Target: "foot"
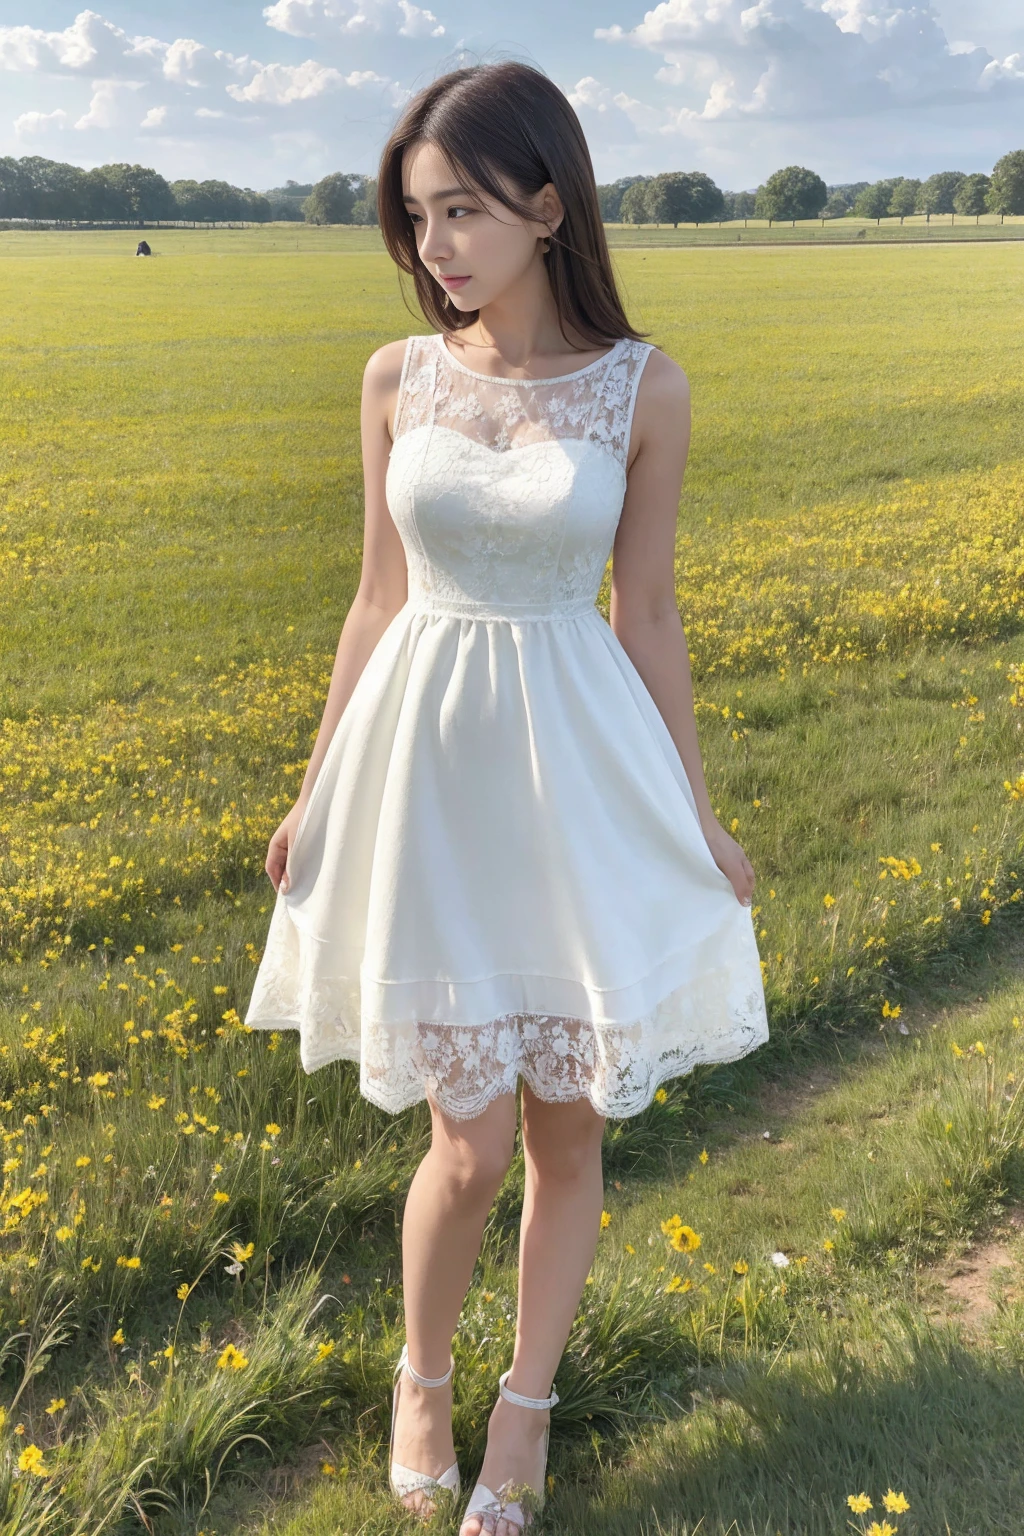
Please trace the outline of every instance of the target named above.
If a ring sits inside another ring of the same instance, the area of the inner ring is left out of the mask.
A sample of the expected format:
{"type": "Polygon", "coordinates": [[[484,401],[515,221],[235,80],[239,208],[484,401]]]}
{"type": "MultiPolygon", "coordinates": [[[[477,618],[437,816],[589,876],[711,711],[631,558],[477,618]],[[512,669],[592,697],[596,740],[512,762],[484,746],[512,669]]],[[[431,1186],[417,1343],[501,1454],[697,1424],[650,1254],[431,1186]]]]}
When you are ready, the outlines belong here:
{"type": "MultiPolygon", "coordinates": [[[[478,1480],[502,1499],[510,1483],[509,1504],[514,1501],[524,1485],[533,1490],[538,1502],[543,1500],[546,1465],[545,1433],[550,1419],[549,1411],[522,1408],[499,1396],[489,1420],[486,1452],[478,1480]]],[[[468,1515],[460,1528],[459,1536],[521,1536],[522,1528],[518,1521],[489,1513],[468,1515]]]]}
{"type": "MultiPolygon", "coordinates": [[[[456,1460],[452,1429],[452,1382],[443,1387],[422,1388],[413,1381],[406,1370],[399,1378],[393,1458],[400,1465],[439,1478],[456,1460]]],[[[435,1503],[429,1491],[420,1489],[405,1495],[401,1501],[407,1508],[427,1519],[434,1513],[435,1503]]]]}

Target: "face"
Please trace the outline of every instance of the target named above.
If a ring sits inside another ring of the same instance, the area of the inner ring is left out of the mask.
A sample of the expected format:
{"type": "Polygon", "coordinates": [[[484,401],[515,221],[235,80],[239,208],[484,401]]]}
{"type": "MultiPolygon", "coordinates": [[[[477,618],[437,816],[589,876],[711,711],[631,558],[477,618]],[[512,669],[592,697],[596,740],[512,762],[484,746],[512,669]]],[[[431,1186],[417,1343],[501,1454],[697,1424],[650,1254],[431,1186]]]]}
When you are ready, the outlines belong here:
{"type": "Polygon", "coordinates": [[[449,165],[435,145],[423,142],[410,147],[403,156],[403,200],[414,229],[419,259],[458,310],[477,311],[516,284],[533,266],[543,266],[542,241],[561,221],[564,209],[552,183],[548,183],[529,200],[538,217],[528,222],[489,196],[470,187],[449,165]]]}

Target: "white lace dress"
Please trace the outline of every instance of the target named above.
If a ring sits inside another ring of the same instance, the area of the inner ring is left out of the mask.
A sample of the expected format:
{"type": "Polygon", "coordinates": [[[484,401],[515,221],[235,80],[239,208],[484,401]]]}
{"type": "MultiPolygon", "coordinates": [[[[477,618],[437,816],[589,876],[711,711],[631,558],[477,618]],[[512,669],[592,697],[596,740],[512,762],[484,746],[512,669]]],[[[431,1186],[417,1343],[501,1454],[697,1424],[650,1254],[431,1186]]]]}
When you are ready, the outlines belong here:
{"type": "Polygon", "coordinates": [[[630,423],[648,345],[625,338],[587,367],[543,381],[491,378],[458,362],[437,333],[408,337],[385,489],[408,563],[408,598],[382,635],[359,677],[330,743],[289,851],[290,890],[278,892],[245,1020],[254,1029],[299,1030],[301,1062],[307,1074],[335,1059],[359,1061],[361,1094],[394,1113],[431,1094],[452,1117],[470,1119],[523,1078],[544,1101],[589,1098],[599,1112],[621,1119],[646,1107],[660,1083],[701,1063],[737,1059],[767,1039],[765,1000],[752,917],[710,855],[679,753],[645,683],[595,604],[623,505],[630,423]]]}

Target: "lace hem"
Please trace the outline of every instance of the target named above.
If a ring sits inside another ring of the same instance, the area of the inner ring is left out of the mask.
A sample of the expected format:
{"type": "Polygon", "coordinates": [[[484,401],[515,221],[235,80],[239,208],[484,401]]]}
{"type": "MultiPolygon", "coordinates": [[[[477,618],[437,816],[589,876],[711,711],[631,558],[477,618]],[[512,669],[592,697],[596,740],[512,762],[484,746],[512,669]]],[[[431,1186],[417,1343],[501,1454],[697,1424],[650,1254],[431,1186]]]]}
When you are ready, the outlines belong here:
{"type": "Polygon", "coordinates": [[[769,1037],[757,946],[745,947],[671,991],[642,1017],[626,1023],[599,1022],[543,1012],[508,1012],[480,1024],[452,1024],[420,1019],[398,1022],[361,1016],[359,982],[352,977],[324,975],[317,962],[317,945],[296,929],[283,905],[275,909],[265,953],[244,1022],[253,1029],[298,1030],[301,1060],[307,1074],[339,1058],[359,1062],[362,1096],[394,1115],[431,1096],[452,1119],[474,1119],[500,1094],[514,1091],[520,1075],[546,1103],[588,1099],[598,1113],[618,1120],[647,1108],[660,1084],[701,1064],[734,1061],[754,1050],[769,1037]]]}

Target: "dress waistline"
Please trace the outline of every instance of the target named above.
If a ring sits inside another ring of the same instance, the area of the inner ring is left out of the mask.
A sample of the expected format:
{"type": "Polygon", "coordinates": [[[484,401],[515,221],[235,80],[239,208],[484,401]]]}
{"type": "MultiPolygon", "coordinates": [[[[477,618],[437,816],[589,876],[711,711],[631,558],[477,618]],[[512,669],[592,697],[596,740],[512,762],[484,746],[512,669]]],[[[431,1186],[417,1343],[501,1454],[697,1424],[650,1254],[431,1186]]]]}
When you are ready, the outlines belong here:
{"type": "Polygon", "coordinates": [[[569,619],[599,612],[592,597],[577,598],[544,604],[525,604],[506,603],[495,605],[472,599],[444,599],[428,594],[417,593],[409,596],[406,606],[412,611],[445,616],[465,617],[481,621],[513,622],[569,619]]]}

